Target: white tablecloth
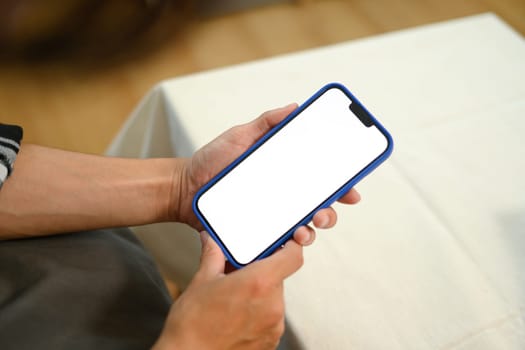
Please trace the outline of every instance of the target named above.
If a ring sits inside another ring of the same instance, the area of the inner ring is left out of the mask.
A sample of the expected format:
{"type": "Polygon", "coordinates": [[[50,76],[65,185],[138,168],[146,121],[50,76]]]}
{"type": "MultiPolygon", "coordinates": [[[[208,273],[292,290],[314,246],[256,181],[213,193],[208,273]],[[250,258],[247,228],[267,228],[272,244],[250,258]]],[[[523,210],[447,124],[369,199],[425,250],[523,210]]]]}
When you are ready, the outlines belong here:
{"type": "MultiPolygon", "coordinates": [[[[230,126],[250,120],[265,110],[294,101],[302,102],[325,83],[335,81],[343,82],[393,134],[396,144],[393,157],[358,186],[363,198],[362,203],[353,207],[338,206],[339,222],[337,228],[319,234],[315,245],[307,249],[305,267],[286,283],[287,318],[302,348],[312,349],[525,349],[525,40],[494,15],[485,14],[192,75],[165,81],[156,86],[135,111],[109,149],[111,155],[151,157],[162,156],[189,156],[198,148],[230,126]]],[[[199,245],[195,236],[167,224],[139,229],[141,237],[167,270],[186,281],[197,265],[199,245]]]]}

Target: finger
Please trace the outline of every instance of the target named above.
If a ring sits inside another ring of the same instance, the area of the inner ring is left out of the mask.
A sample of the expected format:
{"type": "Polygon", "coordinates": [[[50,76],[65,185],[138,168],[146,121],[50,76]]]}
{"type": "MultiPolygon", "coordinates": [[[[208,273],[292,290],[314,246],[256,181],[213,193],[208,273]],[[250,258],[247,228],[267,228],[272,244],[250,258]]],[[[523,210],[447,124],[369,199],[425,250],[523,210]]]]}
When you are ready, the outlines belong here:
{"type": "Polygon", "coordinates": [[[282,249],[280,249],[270,256],[262,260],[256,262],[248,266],[242,270],[245,273],[250,273],[259,274],[262,276],[267,276],[270,282],[277,284],[282,283],[283,280],[297,271],[303,264],[303,247],[293,240],[289,240],[282,249]]]}
{"type": "Polygon", "coordinates": [[[292,111],[296,109],[298,105],[295,102],[286,106],[276,109],[268,111],[264,113],[259,117],[250,123],[249,122],[249,126],[253,128],[253,134],[257,139],[261,137],[280,122],[288,116],[292,111]]]}
{"type": "Polygon", "coordinates": [[[213,239],[209,235],[207,232],[204,231],[200,233],[201,237],[201,243],[202,249],[200,262],[200,266],[198,272],[197,272],[201,278],[208,280],[224,273],[225,265],[225,258],[223,252],[213,239]]]}
{"type": "Polygon", "coordinates": [[[314,229],[308,226],[300,226],[294,233],[293,237],[295,241],[299,244],[303,246],[307,246],[313,243],[315,239],[316,234],[314,229]]]}
{"type": "Polygon", "coordinates": [[[338,202],[345,204],[354,204],[358,203],[361,199],[361,197],[358,191],[354,188],[353,188],[348,191],[348,192],[338,199],[338,202]]]}
{"type": "Polygon", "coordinates": [[[333,227],[336,224],[337,220],[337,214],[335,210],[331,207],[320,210],[314,216],[312,221],[315,227],[322,229],[325,229],[333,227]]]}

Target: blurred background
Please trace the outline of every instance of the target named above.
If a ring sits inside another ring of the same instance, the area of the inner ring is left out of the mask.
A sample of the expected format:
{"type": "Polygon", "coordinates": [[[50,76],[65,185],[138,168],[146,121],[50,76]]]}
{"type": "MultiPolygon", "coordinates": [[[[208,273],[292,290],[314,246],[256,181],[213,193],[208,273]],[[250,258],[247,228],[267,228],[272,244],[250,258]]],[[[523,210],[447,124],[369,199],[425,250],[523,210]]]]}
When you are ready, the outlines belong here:
{"type": "Polygon", "coordinates": [[[281,0],[140,0],[0,0],[0,122],[18,124],[25,127],[25,141],[65,149],[100,154],[104,151],[129,114],[148,90],[161,80],[215,68],[388,32],[489,11],[494,12],[524,36],[525,32],[525,0],[281,0]]]}

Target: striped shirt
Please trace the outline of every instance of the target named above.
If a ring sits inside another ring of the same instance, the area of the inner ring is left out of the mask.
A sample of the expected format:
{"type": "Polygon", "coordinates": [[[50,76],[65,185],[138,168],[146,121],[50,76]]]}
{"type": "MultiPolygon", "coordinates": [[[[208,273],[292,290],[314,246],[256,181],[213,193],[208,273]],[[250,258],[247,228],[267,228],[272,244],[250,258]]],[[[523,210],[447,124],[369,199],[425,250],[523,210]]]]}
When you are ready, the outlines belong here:
{"type": "Polygon", "coordinates": [[[0,189],[7,178],[12,173],[13,169],[14,162],[19,150],[21,141],[23,136],[23,129],[18,126],[2,124],[0,122],[0,189]]]}

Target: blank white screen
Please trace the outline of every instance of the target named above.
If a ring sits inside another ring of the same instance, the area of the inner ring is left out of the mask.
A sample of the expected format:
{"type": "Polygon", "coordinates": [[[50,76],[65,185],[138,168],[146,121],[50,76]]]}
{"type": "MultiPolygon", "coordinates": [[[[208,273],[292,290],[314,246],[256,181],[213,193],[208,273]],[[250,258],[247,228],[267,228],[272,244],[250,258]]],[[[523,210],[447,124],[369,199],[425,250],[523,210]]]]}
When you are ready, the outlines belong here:
{"type": "Polygon", "coordinates": [[[253,260],[363,169],[387,149],[387,139],[375,126],[367,127],[349,110],[351,101],[341,90],[334,88],[326,92],[211,187],[198,199],[197,207],[233,257],[241,264],[247,264],[253,260]]]}

